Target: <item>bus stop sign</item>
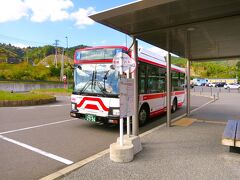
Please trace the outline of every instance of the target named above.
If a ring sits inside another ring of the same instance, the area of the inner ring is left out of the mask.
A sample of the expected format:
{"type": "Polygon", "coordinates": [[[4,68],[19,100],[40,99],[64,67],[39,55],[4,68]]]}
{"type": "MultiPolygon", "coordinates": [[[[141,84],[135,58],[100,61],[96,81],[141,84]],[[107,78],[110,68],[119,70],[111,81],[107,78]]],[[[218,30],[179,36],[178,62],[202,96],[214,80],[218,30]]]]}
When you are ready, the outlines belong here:
{"type": "Polygon", "coordinates": [[[134,108],[133,110],[134,104],[134,98],[133,100],[134,94],[134,79],[128,79],[122,78],[119,83],[120,102],[120,118],[122,118],[129,117],[134,115],[134,108]]]}
{"type": "Polygon", "coordinates": [[[113,59],[113,62],[112,62],[116,70],[120,71],[121,72],[125,72],[130,71],[130,73],[134,72],[134,71],[136,67],[136,63],[133,59],[129,57],[129,55],[125,53],[120,52],[116,54],[113,59]]]}

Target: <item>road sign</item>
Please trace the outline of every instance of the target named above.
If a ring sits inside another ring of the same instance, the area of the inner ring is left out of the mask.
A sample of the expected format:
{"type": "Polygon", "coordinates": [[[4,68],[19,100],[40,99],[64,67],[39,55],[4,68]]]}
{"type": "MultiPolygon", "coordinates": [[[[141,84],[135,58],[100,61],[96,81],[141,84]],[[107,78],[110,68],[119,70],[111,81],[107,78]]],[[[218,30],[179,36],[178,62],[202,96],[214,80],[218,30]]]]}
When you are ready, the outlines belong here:
{"type": "Polygon", "coordinates": [[[128,117],[134,115],[134,108],[133,110],[134,105],[133,102],[134,102],[133,98],[134,92],[134,79],[123,79],[125,78],[121,79],[119,83],[120,91],[120,118],[123,118],[128,117]]]}
{"type": "Polygon", "coordinates": [[[113,59],[113,64],[116,70],[120,71],[120,73],[123,72],[128,72],[130,69],[130,73],[134,72],[135,68],[136,68],[136,64],[134,60],[133,59],[129,57],[129,55],[125,53],[120,52],[116,54],[113,59]]]}

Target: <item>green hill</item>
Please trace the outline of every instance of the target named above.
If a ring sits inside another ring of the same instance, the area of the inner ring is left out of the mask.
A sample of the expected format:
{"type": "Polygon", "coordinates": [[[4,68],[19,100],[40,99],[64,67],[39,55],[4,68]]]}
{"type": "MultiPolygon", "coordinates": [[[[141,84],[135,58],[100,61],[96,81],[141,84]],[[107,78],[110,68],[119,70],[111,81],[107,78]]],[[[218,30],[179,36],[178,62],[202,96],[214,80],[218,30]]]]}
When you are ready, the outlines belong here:
{"type": "Polygon", "coordinates": [[[0,62],[8,62],[6,61],[10,58],[18,58],[19,57],[17,53],[16,55],[16,53],[12,51],[7,49],[7,48],[0,46],[0,62]]]}
{"type": "MultiPolygon", "coordinates": [[[[55,55],[50,55],[41,60],[40,61],[37,65],[42,65],[46,67],[50,67],[51,65],[55,65],[55,55]]],[[[64,64],[67,65],[68,63],[73,64],[73,59],[68,57],[69,56],[64,55],[64,64]]],[[[62,54],[61,56],[60,54],[56,56],[58,66],[60,63],[61,65],[62,58],[62,54]]]]}
{"type": "Polygon", "coordinates": [[[24,55],[24,49],[13,46],[10,44],[0,43],[0,58],[6,58],[13,57],[22,59],[24,55]]]}
{"type": "MultiPolygon", "coordinates": [[[[214,61],[202,61],[204,62],[196,61],[191,63],[191,76],[193,77],[212,78],[233,78],[240,77],[238,74],[240,74],[240,59],[234,59],[234,60],[214,61]]],[[[172,62],[174,64],[184,68],[186,67],[186,59],[182,58],[173,57],[172,62]]]]}

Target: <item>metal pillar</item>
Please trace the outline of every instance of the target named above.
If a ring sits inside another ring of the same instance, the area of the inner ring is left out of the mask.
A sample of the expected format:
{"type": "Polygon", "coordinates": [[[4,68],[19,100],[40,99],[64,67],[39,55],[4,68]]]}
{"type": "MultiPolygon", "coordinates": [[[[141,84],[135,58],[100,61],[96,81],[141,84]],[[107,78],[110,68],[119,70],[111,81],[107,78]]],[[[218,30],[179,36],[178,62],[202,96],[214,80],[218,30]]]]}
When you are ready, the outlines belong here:
{"type": "Polygon", "coordinates": [[[133,74],[134,84],[134,116],[132,116],[132,134],[136,136],[138,136],[139,132],[139,128],[138,111],[138,43],[135,37],[133,37],[133,41],[132,54],[132,58],[135,60],[136,64],[136,68],[133,74]]]}
{"type": "Polygon", "coordinates": [[[167,127],[170,127],[171,125],[171,56],[170,52],[168,52],[166,60],[168,61],[166,62],[167,68],[167,94],[166,101],[167,107],[167,127]]]}
{"type": "Polygon", "coordinates": [[[64,48],[62,48],[62,53],[61,66],[60,77],[60,81],[63,81],[64,69],[64,48]]]}
{"type": "Polygon", "coordinates": [[[187,75],[186,73],[187,77],[187,96],[186,103],[187,101],[186,108],[186,113],[188,117],[190,114],[190,61],[188,58],[187,63],[187,75]]]}
{"type": "Polygon", "coordinates": [[[187,69],[186,76],[187,83],[186,98],[186,113],[188,117],[190,114],[190,61],[191,63],[190,56],[190,46],[191,48],[190,39],[190,32],[193,30],[189,28],[189,30],[188,28],[186,32],[185,45],[185,56],[187,59],[187,66],[186,71],[187,69]]]}
{"type": "MultiPolygon", "coordinates": [[[[127,136],[130,137],[131,133],[130,120],[131,120],[129,116],[127,118],[127,136]]],[[[127,73],[127,77],[129,80],[130,77],[130,67],[127,73]]],[[[127,37],[127,36],[126,35],[126,37],[127,37]]],[[[126,45],[127,47],[127,44],[126,45]]]]}

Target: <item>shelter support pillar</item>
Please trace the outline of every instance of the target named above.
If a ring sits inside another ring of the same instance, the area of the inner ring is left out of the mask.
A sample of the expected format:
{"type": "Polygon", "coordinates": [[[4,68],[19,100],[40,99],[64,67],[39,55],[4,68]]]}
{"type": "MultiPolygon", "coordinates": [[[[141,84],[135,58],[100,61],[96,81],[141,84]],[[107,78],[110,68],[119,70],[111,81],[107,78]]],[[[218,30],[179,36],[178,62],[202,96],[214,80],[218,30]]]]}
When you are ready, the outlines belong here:
{"type": "Polygon", "coordinates": [[[139,134],[139,129],[138,112],[138,43],[135,37],[133,37],[133,42],[132,53],[132,57],[135,61],[136,63],[136,67],[132,77],[133,77],[134,81],[134,112],[134,116],[132,118],[132,133],[134,136],[138,136],[139,134]]]}
{"type": "Polygon", "coordinates": [[[185,56],[187,59],[186,77],[186,82],[187,86],[186,93],[186,115],[189,116],[190,116],[190,69],[191,57],[190,53],[191,45],[190,37],[192,29],[188,29],[186,32],[185,41],[185,56]]]}
{"type": "Polygon", "coordinates": [[[166,62],[167,68],[167,89],[166,87],[167,93],[166,103],[167,105],[167,127],[171,127],[171,56],[170,52],[168,52],[166,60],[168,61],[166,62]]]}
{"type": "Polygon", "coordinates": [[[186,107],[186,113],[188,117],[190,114],[190,61],[188,58],[187,63],[187,70],[186,74],[187,78],[187,82],[185,83],[187,83],[187,87],[186,94],[187,94],[186,99],[186,104],[187,102],[186,107]]]}

